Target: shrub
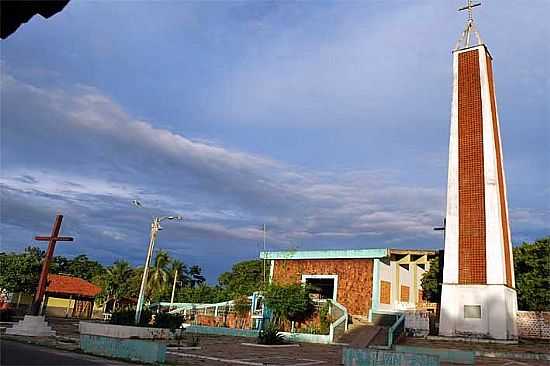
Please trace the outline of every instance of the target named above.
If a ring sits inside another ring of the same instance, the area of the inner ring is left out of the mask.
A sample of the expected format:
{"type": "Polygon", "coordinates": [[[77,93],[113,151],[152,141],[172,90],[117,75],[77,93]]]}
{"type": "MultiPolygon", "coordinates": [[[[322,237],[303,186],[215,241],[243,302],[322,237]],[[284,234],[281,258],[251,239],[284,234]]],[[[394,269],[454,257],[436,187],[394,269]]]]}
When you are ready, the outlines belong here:
{"type": "Polygon", "coordinates": [[[178,314],[162,313],[158,313],[160,314],[156,314],[154,326],[158,328],[162,328],[175,329],[179,328],[183,322],[183,316],[178,314]]]}
{"type": "Polygon", "coordinates": [[[242,295],[235,298],[233,304],[233,309],[238,319],[239,327],[244,328],[245,327],[246,319],[251,309],[251,303],[246,295],[242,295]]]}
{"type": "MultiPolygon", "coordinates": [[[[112,313],[110,323],[118,325],[135,325],[135,310],[120,310],[112,313]]],[[[141,313],[141,318],[138,326],[149,326],[152,316],[152,312],[144,308],[141,313]]]]}
{"type": "Polygon", "coordinates": [[[269,345],[273,345],[280,344],[284,343],[284,338],[279,332],[278,326],[273,322],[268,322],[260,331],[258,335],[257,342],[260,344],[269,345]]]}
{"type": "Polygon", "coordinates": [[[279,285],[271,284],[264,293],[264,301],[267,307],[272,310],[276,321],[278,322],[282,320],[297,321],[299,322],[304,320],[311,316],[314,311],[314,307],[310,297],[308,288],[299,284],[283,285],[279,285]]]}
{"type": "Polygon", "coordinates": [[[330,307],[331,305],[330,300],[327,300],[319,310],[320,325],[319,334],[329,334],[330,330],[330,325],[332,321],[330,311],[330,307]]]}

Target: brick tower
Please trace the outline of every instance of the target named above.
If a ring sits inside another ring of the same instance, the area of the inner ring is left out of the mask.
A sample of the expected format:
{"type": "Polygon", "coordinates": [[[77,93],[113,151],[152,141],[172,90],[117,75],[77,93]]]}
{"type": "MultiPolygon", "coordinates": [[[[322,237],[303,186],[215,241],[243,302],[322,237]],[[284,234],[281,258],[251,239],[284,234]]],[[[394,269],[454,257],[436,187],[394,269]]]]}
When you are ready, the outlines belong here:
{"type": "Polygon", "coordinates": [[[482,42],[473,22],[472,8],[481,4],[474,4],[469,0],[468,5],[458,10],[468,10],[468,23],[453,52],[453,91],[449,155],[445,248],[439,334],[443,336],[467,336],[509,340],[517,338],[516,318],[517,302],[514,280],[513,262],[500,133],[492,68],[492,58],[487,48],[482,42]],[[474,35],[478,43],[470,44],[474,35]]]}

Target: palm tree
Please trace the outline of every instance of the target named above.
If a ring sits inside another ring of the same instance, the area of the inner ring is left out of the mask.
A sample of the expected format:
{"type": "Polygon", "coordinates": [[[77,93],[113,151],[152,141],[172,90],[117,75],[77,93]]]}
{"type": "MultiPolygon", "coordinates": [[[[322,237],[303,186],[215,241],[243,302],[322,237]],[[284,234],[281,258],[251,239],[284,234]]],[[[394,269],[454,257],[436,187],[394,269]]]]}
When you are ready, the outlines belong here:
{"type": "Polygon", "coordinates": [[[193,288],[197,285],[199,285],[205,282],[205,278],[202,274],[202,269],[197,265],[192,265],[187,272],[187,274],[189,278],[191,287],[193,288]]]}
{"type": "Polygon", "coordinates": [[[170,267],[169,272],[170,278],[173,279],[177,270],[177,281],[180,281],[184,283],[186,282],[184,277],[185,275],[186,268],[185,264],[181,261],[176,259],[173,259],[170,263],[170,267]]]}
{"type": "Polygon", "coordinates": [[[106,293],[106,302],[114,298],[113,310],[115,310],[117,303],[124,295],[128,288],[128,281],[132,274],[132,269],[130,265],[127,261],[115,261],[112,266],[106,269],[104,280],[104,290],[106,293]]]}
{"type": "Polygon", "coordinates": [[[169,272],[168,265],[170,262],[170,258],[167,252],[161,250],[156,254],[155,262],[150,275],[148,283],[149,293],[150,298],[155,294],[157,295],[162,293],[163,291],[169,283],[170,274],[169,272]]]}

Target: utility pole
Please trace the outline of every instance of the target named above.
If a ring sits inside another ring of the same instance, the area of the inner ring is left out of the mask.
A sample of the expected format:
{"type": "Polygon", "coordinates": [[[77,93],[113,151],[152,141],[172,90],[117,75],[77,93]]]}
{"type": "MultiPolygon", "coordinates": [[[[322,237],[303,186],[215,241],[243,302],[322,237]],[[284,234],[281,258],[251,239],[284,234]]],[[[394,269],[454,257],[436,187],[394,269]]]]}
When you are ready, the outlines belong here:
{"type": "Polygon", "coordinates": [[[176,285],[177,281],[178,271],[179,270],[175,269],[174,279],[173,282],[173,286],[172,291],[170,304],[169,309],[170,312],[171,310],[173,305],[175,292],[176,285]]]}
{"type": "Polygon", "coordinates": [[[135,324],[139,325],[143,305],[146,286],[147,282],[150,263],[152,255],[154,250],[154,246],[157,234],[160,227],[160,221],[158,217],[155,217],[151,223],[151,227],[150,238],[144,269],[137,306],[135,316],[135,324]]]}
{"type": "MultiPolygon", "coordinates": [[[[148,276],[149,268],[152,256],[154,251],[154,247],[158,232],[161,228],[160,223],[165,220],[183,220],[182,216],[165,216],[161,217],[154,217],[151,226],[150,240],[149,243],[144,269],[136,311],[135,318],[135,324],[139,325],[145,294],[148,276]]],[[[137,205],[141,207],[141,204],[137,205]]]]}
{"type": "Polygon", "coordinates": [[[265,257],[265,253],[266,249],[265,244],[266,231],[266,227],[264,223],[263,227],[264,229],[264,287],[265,285],[266,269],[266,263],[267,259],[265,257]]]}

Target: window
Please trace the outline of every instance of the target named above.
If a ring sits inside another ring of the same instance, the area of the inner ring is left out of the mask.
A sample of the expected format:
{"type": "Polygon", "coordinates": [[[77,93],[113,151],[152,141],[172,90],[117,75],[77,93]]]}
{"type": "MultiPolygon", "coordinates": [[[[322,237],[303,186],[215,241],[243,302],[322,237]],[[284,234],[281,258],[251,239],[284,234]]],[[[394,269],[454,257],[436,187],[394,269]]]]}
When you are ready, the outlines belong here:
{"type": "Polygon", "coordinates": [[[380,281],[380,297],[379,302],[382,304],[390,304],[391,302],[391,283],[387,281],[380,281]]]}
{"type": "Polygon", "coordinates": [[[410,290],[408,286],[401,285],[400,292],[400,301],[403,302],[409,302],[409,294],[410,290]]]}
{"type": "Polygon", "coordinates": [[[338,275],[302,275],[302,282],[311,287],[311,293],[310,293],[313,300],[324,300],[328,299],[336,301],[337,299],[337,291],[338,275]]]}

